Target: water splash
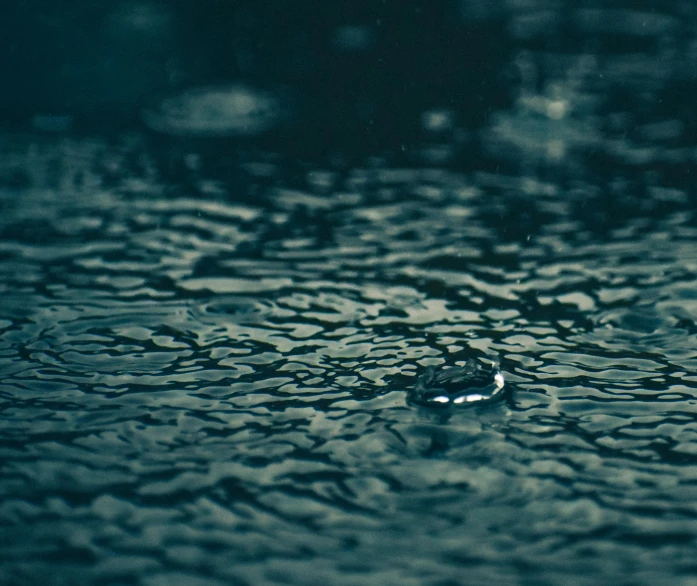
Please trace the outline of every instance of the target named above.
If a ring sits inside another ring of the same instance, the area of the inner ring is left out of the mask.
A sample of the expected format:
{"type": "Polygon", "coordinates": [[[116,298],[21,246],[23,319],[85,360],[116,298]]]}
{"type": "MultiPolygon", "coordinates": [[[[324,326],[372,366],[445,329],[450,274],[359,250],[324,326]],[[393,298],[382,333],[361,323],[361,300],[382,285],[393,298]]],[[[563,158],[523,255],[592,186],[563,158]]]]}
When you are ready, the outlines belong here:
{"type": "Polygon", "coordinates": [[[442,370],[430,368],[419,378],[415,386],[409,394],[409,400],[413,403],[424,406],[441,407],[481,405],[494,402],[503,396],[504,378],[497,361],[484,362],[470,358],[464,367],[454,367],[442,370]]]}
{"type": "Polygon", "coordinates": [[[260,134],[274,128],[281,120],[286,112],[286,106],[279,94],[238,83],[228,85],[210,86],[190,89],[166,98],[153,107],[143,110],[142,119],[148,128],[162,133],[181,136],[248,136],[260,134]]]}

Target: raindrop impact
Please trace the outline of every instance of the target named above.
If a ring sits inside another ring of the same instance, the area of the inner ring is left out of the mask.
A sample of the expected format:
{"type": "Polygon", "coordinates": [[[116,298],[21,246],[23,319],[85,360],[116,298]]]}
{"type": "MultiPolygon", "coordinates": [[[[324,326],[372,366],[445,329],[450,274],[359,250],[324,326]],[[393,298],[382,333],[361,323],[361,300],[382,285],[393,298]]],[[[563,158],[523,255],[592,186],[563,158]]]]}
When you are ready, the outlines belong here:
{"type": "Polygon", "coordinates": [[[144,109],[142,113],[142,118],[146,126],[155,131],[178,136],[249,136],[263,133],[276,127],[285,114],[284,101],[276,93],[241,84],[199,87],[165,98],[153,107],[144,109]]]}
{"type": "Polygon", "coordinates": [[[504,378],[497,362],[493,361],[482,361],[470,359],[464,367],[457,367],[441,370],[430,368],[419,378],[414,388],[409,392],[408,397],[409,402],[419,405],[433,407],[461,407],[486,404],[497,400],[502,397],[504,386],[504,378]]]}

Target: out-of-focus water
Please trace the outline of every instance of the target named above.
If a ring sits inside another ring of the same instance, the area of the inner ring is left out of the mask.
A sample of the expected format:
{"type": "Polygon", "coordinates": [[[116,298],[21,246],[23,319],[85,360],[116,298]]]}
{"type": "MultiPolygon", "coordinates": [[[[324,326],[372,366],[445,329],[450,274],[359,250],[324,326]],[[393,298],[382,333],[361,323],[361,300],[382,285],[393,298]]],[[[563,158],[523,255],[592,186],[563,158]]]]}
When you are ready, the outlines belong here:
{"type": "MultiPolygon", "coordinates": [[[[464,127],[456,110],[441,107],[422,111],[420,140],[403,148],[343,157],[340,143],[325,154],[294,156],[292,141],[275,148],[239,139],[166,138],[142,127],[113,135],[7,131],[0,140],[0,583],[61,585],[392,584],[650,585],[697,584],[697,238],[695,117],[689,90],[697,85],[694,31],[687,7],[676,4],[671,13],[509,8],[511,106],[491,112],[482,127],[464,127]],[[493,404],[434,409],[406,402],[420,375],[496,355],[506,382],[504,397],[493,404]],[[564,52],[546,36],[552,28],[577,31],[573,52],[564,52]]],[[[233,127],[256,107],[251,89],[236,114],[233,102],[215,109],[233,116],[233,127]]],[[[211,117],[186,103],[180,128],[211,117]]],[[[463,15],[484,18],[471,3],[462,2],[463,15]]]]}

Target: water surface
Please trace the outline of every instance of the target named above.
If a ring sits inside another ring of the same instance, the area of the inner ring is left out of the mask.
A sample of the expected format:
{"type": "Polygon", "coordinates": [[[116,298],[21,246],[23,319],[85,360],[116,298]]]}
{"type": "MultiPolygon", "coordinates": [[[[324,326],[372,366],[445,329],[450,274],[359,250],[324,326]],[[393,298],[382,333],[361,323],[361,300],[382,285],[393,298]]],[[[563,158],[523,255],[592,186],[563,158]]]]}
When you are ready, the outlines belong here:
{"type": "Polygon", "coordinates": [[[0,581],[4,584],[401,584],[694,584],[697,579],[697,466],[697,223],[693,177],[697,171],[691,109],[669,108],[665,100],[696,81],[683,67],[686,53],[657,42],[667,35],[687,47],[689,32],[677,17],[617,12],[612,39],[625,27],[634,48],[608,45],[605,21],[591,9],[580,12],[580,31],[598,41],[569,54],[550,50],[543,31],[514,11],[510,33],[521,46],[509,63],[516,76],[510,107],[498,110],[476,131],[459,126],[457,113],[445,108],[424,110],[419,144],[351,159],[330,153],[312,158],[238,142],[167,141],[142,128],[107,136],[8,131],[1,136],[0,239],[0,581]],[[407,394],[426,370],[464,366],[469,358],[498,355],[506,382],[506,396],[495,404],[443,411],[407,403],[407,394]],[[659,58],[673,69],[664,79],[654,67],[659,58]]]}

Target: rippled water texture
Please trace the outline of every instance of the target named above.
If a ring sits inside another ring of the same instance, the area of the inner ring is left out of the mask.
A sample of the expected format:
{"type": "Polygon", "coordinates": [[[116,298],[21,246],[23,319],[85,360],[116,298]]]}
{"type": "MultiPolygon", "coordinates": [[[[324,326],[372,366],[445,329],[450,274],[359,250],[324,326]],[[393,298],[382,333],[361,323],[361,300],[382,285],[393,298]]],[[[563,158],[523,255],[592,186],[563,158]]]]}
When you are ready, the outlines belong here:
{"type": "MultiPolygon", "coordinates": [[[[170,151],[141,131],[114,140],[5,134],[0,145],[0,584],[124,584],[205,586],[223,584],[430,584],[697,584],[697,217],[694,188],[696,163],[692,112],[660,105],[676,86],[655,77],[655,53],[556,56],[540,49],[540,31],[519,18],[513,30],[526,48],[511,59],[522,75],[520,94],[510,109],[493,114],[472,144],[467,169],[457,164],[461,146],[426,141],[417,155],[370,158],[353,166],[330,161],[299,163],[272,153],[245,154],[236,146],[178,145],[170,151]],[[428,368],[462,367],[471,356],[498,355],[507,386],[503,400],[479,407],[440,410],[407,403],[407,393],[428,368]],[[626,85],[600,82],[623,68],[626,85]],[[554,84],[526,85],[532,70],[554,84]],[[620,102],[640,87],[638,102],[620,102]]],[[[678,18],[651,22],[650,41],[678,26],[678,18]]],[[[587,34],[603,35],[603,23],[589,11],[581,22],[587,34]]],[[[679,83],[692,83],[680,51],[671,62],[679,83]]]]}

